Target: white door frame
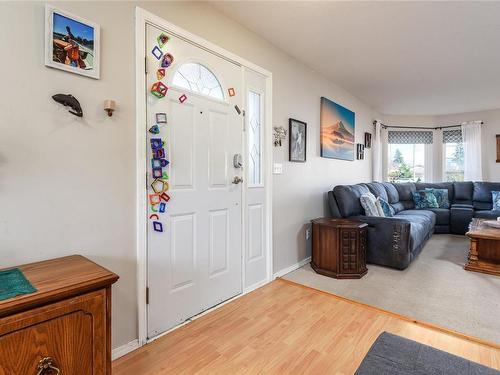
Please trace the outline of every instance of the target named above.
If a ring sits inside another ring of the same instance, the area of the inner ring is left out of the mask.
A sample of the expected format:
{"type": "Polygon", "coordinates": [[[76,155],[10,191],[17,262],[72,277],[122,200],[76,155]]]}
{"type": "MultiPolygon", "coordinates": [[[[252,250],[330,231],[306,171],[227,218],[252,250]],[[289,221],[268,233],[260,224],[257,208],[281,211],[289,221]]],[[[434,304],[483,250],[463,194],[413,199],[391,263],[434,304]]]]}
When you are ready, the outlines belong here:
{"type": "MultiPolygon", "coordinates": [[[[266,213],[267,231],[266,238],[267,276],[265,282],[269,282],[273,279],[272,223],[272,73],[206,40],[179,27],[137,6],[135,15],[136,97],[136,166],[137,210],[136,215],[137,237],[136,247],[137,251],[137,283],[138,313],[138,333],[139,347],[147,343],[147,311],[146,298],[147,276],[147,231],[148,225],[147,212],[147,197],[146,186],[147,182],[146,135],[146,98],[145,55],[145,37],[146,24],[151,24],[166,30],[199,46],[214,53],[259,73],[266,77],[264,148],[266,156],[264,161],[265,167],[266,213]]],[[[236,298],[264,284],[260,283],[243,290],[236,298]]],[[[243,259],[245,259],[246,249],[243,235],[242,242],[243,259]]],[[[244,272],[242,267],[242,285],[244,285],[244,272]]],[[[243,189],[243,203],[245,200],[246,189],[243,189]]]]}

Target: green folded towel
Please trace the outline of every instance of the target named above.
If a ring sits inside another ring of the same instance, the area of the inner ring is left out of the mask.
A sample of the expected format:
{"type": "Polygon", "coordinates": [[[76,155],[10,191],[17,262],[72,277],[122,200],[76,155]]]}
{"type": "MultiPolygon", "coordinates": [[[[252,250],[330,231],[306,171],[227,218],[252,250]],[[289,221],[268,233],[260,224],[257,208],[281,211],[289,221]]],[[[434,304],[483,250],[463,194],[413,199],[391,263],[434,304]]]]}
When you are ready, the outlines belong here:
{"type": "Polygon", "coordinates": [[[0,271],[0,300],[4,300],[10,298],[20,295],[33,293],[37,291],[27,279],[19,268],[16,268],[7,270],[3,271],[0,271]]]}

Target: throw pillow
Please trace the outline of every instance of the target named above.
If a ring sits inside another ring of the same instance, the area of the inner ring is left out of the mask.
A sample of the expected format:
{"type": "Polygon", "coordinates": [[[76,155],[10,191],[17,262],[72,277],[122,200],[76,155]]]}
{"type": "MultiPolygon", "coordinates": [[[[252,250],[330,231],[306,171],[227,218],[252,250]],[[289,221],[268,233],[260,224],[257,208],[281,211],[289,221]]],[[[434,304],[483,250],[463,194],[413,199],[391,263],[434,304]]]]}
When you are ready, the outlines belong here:
{"type": "Polygon", "coordinates": [[[493,210],[500,210],[500,191],[492,191],[493,210]]]}
{"type": "Polygon", "coordinates": [[[438,208],[439,208],[439,206],[436,199],[436,196],[432,193],[428,191],[424,190],[419,190],[421,191],[414,192],[413,195],[413,199],[415,204],[415,208],[417,209],[438,208]]]}
{"type": "Polygon", "coordinates": [[[379,216],[379,211],[376,206],[376,200],[375,196],[371,193],[367,193],[360,196],[360,202],[365,211],[366,216],[379,216]]]}
{"type": "Polygon", "coordinates": [[[385,217],[385,213],[382,206],[380,201],[378,197],[377,197],[375,201],[375,204],[378,212],[378,216],[381,217],[385,217]]]}
{"type": "Polygon", "coordinates": [[[425,190],[430,192],[434,194],[438,203],[439,208],[444,208],[449,209],[450,207],[449,199],[448,194],[448,189],[427,188],[425,190]]]}
{"type": "Polygon", "coordinates": [[[393,217],[395,213],[395,211],[393,207],[386,201],[382,198],[378,197],[377,200],[380,204],[381,206],[385,217],[393,217]]]}

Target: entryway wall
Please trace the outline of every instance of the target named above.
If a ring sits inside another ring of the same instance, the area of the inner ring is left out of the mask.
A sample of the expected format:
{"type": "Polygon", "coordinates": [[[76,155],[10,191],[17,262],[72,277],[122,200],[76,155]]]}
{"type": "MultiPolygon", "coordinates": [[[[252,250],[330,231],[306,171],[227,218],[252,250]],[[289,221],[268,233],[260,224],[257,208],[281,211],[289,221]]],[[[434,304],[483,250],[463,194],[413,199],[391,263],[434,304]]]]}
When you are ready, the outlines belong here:
{"type": "Polygon", "coordinates": [[[18,40],[30,40],[22,54],[8,54],[2,59],[0,104],[0,267],[78,253],[85,255],[120,274],[120,280],[113,289],[113,347],[122,353],[137,344],[136,232],[135,133],[135,80],[134,13],[137,5],[250,61],[259,65],[273,73],[273,125],[287,128],[289,117],[308,122],[307,163],[289,163],[287,142],[280,148],[274,148],[274,162],[283,163],[283,174],[273,176],[273,203],[274,273],[292,267],[309,256],[306,250],[304,231],[309,219],[325,215],[324,193],[336,184],[368,181],[371,177],[371,152],[367,151],[365,160],[352,162],[319,158],[319,120],[320,98],[324,96],[356,112],[356,142],[362,143],[364,131],[372,131],[372,121],[380,115],[344,90],[281,51],[275,46],[229,19],[206,3],[184,2],[77,2],[54,2],[56,6],[101,25],[101,42],[102,54],[101,77],[98,81],[45,67],[43,63],[44,17],[44,4],[37,2],[0,2],[0,26],[9,30],[0,34],[0,41],[6,51],[18,50],[18,40]],[[85,118],[79,119],[70,115],[49,97],[56,93],[71,93],[79,99],[85,111],[85,118]],[[115,99],[119,108],[110,119],[102,109],[104,99],[115,99]]]}

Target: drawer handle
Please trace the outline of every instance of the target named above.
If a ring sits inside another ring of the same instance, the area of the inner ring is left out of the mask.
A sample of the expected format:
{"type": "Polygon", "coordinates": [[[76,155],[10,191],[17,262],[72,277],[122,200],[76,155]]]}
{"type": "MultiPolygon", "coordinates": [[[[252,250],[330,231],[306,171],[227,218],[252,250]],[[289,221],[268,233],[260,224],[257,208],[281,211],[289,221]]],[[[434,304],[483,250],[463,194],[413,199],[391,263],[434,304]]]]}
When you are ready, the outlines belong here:
{"type": "Polygon", "coordinates": [[[52,372],[56,371],[55,372],[56,375],[60,375],[60,371],[53,363],[53,359],[50,357],[44,357],[38,364],[38,370],[37,375],[42,375],[44,374],[46,370],[50,370],[52,372]]]}

